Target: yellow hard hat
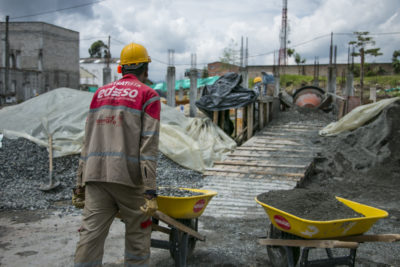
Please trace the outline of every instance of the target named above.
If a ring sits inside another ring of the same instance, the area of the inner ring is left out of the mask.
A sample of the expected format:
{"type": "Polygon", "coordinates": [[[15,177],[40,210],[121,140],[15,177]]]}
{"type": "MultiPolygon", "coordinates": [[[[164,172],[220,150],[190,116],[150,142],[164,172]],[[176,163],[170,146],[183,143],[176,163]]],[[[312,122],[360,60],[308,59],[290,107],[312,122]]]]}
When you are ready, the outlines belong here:
{"type": "Polygon", "coordinates": [[[151,62],[151,58],[148,55],[147,51],[145,47],[139,44],[134,43],[130,43],[123,48],[121,52],[120,59],[120,65],[128,65],[142,63],[147,63],[151,62]]]}
{"type": "Polygon", "coordinates": [[[253,83],[261,82],[262,80],[262,78],[260,77],[255,77],[253,81],[253,83]]]}

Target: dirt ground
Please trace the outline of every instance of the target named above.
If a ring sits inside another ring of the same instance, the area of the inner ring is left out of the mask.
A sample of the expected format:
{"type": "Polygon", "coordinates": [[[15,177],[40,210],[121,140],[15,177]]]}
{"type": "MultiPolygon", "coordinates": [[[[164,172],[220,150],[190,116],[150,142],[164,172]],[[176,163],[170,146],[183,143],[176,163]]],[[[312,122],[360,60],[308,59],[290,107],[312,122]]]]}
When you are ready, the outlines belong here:
{"type": "MultiPolygon", "coordinates": [[[[367,125],[349,133],[343,134],[337,137],[321,138],[314,141],[323,143],[324,150],[315,160],[313,171],[300,187],[331,192],[339,196],[388,211],[389,217],[377,221],[368,233],[400,233],[400,120],[400,104],[396,104],[382,113],[380,117],[372,121],[367,125]]],[[[0,216],[0,266],[72,266],[75,247],[78,240],[78,229],[80,225],[80,209],[66,214],[56,210],[40,210],[26,211],[1,211],[0,216]]],[[[201,216],[199,220],[199,232],[207,237],[205,242],[198,241],[192,257],[188,261],[188,266],[272,266],[269,262],[265,247],[258,245],[257,239],[266,235],[269,222],[267,216],[258,218],[229,219],[201,216]]],[[[356,266],[400,266],[400,242],[396,243],[362,243],[357,250],[356,266]]],[[[104,261],[104,266],[123,266],[124,236],[123,222],[115,219],[106,243],[104,261]]],[[[175,266],[167,250],[152,248],[151,266],[175,266]]],[[[151,236],[157,239],[168,239],[165,234],[157,232],[151,236]]],[[[58,204],[68,206],[68,202],[58,204]]]]}
{"type": "MultiPolygon", "coordinates": [[[[1,212],[0,217],[0,248],[2,252],[0,258],[1,266],[72,266],[75,247],[78,237],[78,230],[80,223],[80,214],[73,214],[62,216],[56,212],[48,211],[20,211],[18,212],[1,212]]],[[[267,218],[227,219],[208,217],[200,217],[199,224],[199,232],[207,237],[205,242],[197,242],[192,257],[188,258],[187,266],[272,266],[268,260],[267,252],[265,247],[258,245],[257,239],[266,236],[268,222],[267,218]]],[[[358,248],[356,266],[400,266],[399,254],[400,248],[399,243],[364,243],[358,248]]],[[[116,220],[113,224],[106,242],[103,262],[105,267],[123,267],[124,238],[124,227],[122,222],[116,220]]],[[[372,229],[371,233],[392,233],[399,229],[399,217],[393,215],[387,219],[378,221],[372,229]]],[[[164,267],[174,266],[174,262],[167,250],[151,248],[151,266],[160,266],[164,267]]],[[[165,240],[169,237],[164,234],[158,232],[152,234],[152,238],[165,240]]]]}

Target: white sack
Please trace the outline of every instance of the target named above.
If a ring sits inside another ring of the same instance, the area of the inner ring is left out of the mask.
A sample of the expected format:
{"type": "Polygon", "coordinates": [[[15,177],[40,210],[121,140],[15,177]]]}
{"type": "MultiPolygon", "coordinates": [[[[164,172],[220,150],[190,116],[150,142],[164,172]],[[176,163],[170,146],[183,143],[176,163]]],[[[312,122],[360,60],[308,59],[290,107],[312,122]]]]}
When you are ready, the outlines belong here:
{"type": "Polygon", "coordinates": [[[93,93],[86,92],[67,88],[59,88],[28,100],[20,104],[12,106],[6,107],[0,110],[0,131],[8,138],[15,138],[22,137],[30,140],[41,146],[48,146],[48,138],[49,134],[53,134],[53,139],[54,157],[59,157],[67,155],[80,153],[82,146],[86,118],[93,93]]]}
{"type": "Polygon", "coordinates": [[[184,167],[203,172],[206,167],[212,167],[214,161],[221,160],[236,147],[236,143],[208,118],[187,118],[179,111],[166,105],[162,104],[160,138],[159,150],[165,155],[184,167]]]}
{"type": "Polygon", "coordinates": [[[337,122],[333,122],[329,124],[321,130],[319,131],[319,135],[324,136],[333,136],[345,131],[353,130],[363,125],[371,119],[378,115],[384,108],[396,101],[400,100],[400,97],[394,97],[396,98],[391,98],[378,101],[378,102],[360,106],[354,109],[343,117],[337,122]]]}

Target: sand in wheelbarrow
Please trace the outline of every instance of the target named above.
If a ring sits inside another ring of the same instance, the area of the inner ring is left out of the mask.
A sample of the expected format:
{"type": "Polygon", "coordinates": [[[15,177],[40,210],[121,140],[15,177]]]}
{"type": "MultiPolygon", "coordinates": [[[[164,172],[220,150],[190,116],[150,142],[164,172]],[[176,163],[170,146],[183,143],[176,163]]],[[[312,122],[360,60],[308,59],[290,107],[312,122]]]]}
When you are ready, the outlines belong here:
{"type": "Polygon", "coordinates": [[[335,195],[328,192],[324,192],[315,190],[303,189],[295,189],[291,190],[274,190],[258,195],[256,199],[268,205],[303,219],[319,221],[324,221],[350,218],[363,217],[363,215],[356,212],[335,198],[335,195]]]}
{"type": "Polygon", "coordinates": [[[195,192],[190,190],[180,189],[182,188],[166,187],[161,187],[157,189],[157,193],[159,196],[178,197],[189,197],[194,196],[201,195],[204,193],[199,192],[195,192]]]}

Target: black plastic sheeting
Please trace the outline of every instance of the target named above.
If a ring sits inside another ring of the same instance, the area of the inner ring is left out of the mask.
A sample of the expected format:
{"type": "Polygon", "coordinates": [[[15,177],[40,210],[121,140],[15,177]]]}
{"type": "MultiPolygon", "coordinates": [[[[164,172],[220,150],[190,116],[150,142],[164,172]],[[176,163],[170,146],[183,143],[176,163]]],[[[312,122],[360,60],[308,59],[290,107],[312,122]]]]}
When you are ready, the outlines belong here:
{"type": "Polygon", "coordinates": [[[255,102],[259,94],[253,90],[242,87],[240,84],[242,81],[242,76],[239,74],[230,72],[220,77],[213,85],[206,85],[203,90],[202,95],[200,99],[196,101],[196,106],[200,109],[206,111],[218,111],[231,109],[238,108],[249,105],[251,103],[255,102]]]}

